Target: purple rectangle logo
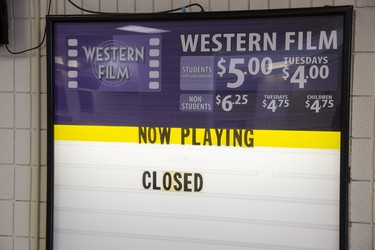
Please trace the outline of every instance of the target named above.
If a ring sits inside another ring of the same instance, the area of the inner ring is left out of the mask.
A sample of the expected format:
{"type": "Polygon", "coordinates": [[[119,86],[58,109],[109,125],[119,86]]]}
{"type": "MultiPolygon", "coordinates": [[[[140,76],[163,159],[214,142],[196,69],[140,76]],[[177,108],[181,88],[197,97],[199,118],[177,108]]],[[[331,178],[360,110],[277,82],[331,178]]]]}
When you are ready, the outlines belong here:
{"type": "Polygon", "coordinates": [[[124,35],[102,36],[81,36],[69,37],[66,42],[67,50],[67,62],[65,65],[67,72],[66,85],[71,89],[79,89],[118,92],[161,92],[161,79],[162,39],[161,35],[154,34],[152,35],[124,35]]]}

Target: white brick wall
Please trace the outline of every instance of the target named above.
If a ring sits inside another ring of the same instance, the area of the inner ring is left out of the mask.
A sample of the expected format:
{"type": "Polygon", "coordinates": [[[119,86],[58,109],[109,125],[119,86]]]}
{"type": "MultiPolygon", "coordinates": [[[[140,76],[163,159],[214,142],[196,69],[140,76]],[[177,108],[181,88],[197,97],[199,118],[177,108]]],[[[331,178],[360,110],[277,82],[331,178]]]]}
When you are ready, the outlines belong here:
{"type": "Polygon", "coordinates": [[[13,198],[14,196],[14,175],[15,175],[14,171],[14,167],[10,165],[2,165],[0,168],[0,200],[9,200],[13,198]]]}
{"type": "MultiPolygon", "coordinates": [[[[83,4],[82,6],[83,8],[95,11],[99,11],[100,9],[100,1],[98,0],[83,0],[83,4]]],[[[103,11],[105,10],[100,10],[103,11]]]]}
{"type": "Polygon", "coordinates": [[[172,0],[155,0],[153,1],[154,3],[154,11],[157,12],[164,11],[172,8],[172,0]]]}
{"type": "MultiPolygon", "coordinates": [[[[0,250],[21,250],[36,249],[36,234],[30,235],[31,229],[36,228],[38,219],[35,193],[39,188],[39,181],[32,178],[32,169],[40,169],[40,162],[31,159],[38,158],[39,152],[37,142],[41,132],[37,122],[39,113],[38,102],[40,95],[38,78],[46,74],[45,70],[39,72],[39,59],[37,51],[29,52],[15,56],[9,54],[4,47],[0,47],[0,135],[0,250]],[[31,149],[32,144],[35,148],[31,149]]],[[[43,34],[44,25],[40,26],[35,7],[39,5],[44,13],[47,1],[13,0],[8,2],[10,21],[10,48],[17,51],[26,49],[31,46],[35,46],[39,37],[43,34]]]]}
{"type": "Polygon", "coordinates": [[[312,1],[310,0],[291,0],[291,6],[292,8],[296,8],[311,7],[312,5],[312,1]]]}
{"type": "Polygon", "coordinates": [[[270,8],[272,9],[285,8],[289,8],[290,6],[290,1],[288,0],[270,0],[270,8]]]}
{"type": "Polygon", "coordinates": [[[14,60],[13,58],[5,57],[0,60],[0,68],[2,72],[7,72],[7,74],[2,74],[2,80],[0,86],[0,91],[3,92],[12,92],[14,88],[14,60]]]}
{"type": "Polygon", "coordinates": [[[117,0],[108,0],[104,1],[101,1],[100,4],[100,10],[104,12],[116,12],[117,10],[117,0]]]}
{"type": "Polygon", "coordinates": [[[356,223],[371,223],[372,219],[372,200],[368,198],[372,196],[372,186],[371,182],[353,181],[350,185],[350,207],[349,218],[351,222],[356,223]]]}
{"type": "Polygon", "coordinates": [[[269,2],[264,0],[251,0],[250,3],[250,8],[251,10],[262,9],[268,9],[269,7],[269,2]]]}
{"type": "MultiPolygon", "coordinates": [[[[45,245],[46,157],[46,52],[42,48],[40,58],[35,51],[16,56],[10,55],[4,48],[0,46],[0,206],[0,250],[34,250],[39,245],[39,249],[44,249],[45,245]],[[35,240],[38,235],[41,239],[39,243],[35,240]],[[38,109],[40,102],[43,109],[38,109]]],[[[375,186],[374,177],[374,131],[375,51],[375,0],[195,0],[74,0],[79,5],[96,11],[121,12],[155,12],[183,6],[192,3],[200,3],[207,11],[228,10],[291,8],[299,8],[329,5],[355,5],[353,49],[351,132],[351,150],[350,161],[351,173],[350,196],[350,250],[357,249],[361,250],[374,249],[375,204],[374,193],[375,186]]],[[[45,22],[44,15],[48,0],[8,0],[10,21],[10,49],[21,50],[34,45],[40,39],[36,35],[42,36],[45,22]],[[36,16],[36,6],[40,6],[40,17],[36,16]]],[[[52,13],[57,14],[79,14],[83,13],[64,0],[52,0],[53,4],[52,13]]],[[[190,11],[200,11],[197,7],[190,11]]]]}
{"type": "Polygon", "coordinates": [[[351,228],[350,227],[351,240],[349,245],[351,250],[363,250],[368,249],[368,250],[372,249],[372,237],[373,237],[372,233],[372,229],[371,225],[367,224],[353,224],[351,228]]]}
{"type": "Polygon", "coordinates": [[[351,168],[351,177],[353,181],[371,181],[373,174],[373,139],[368,139],[356,138],[352,140],[352,145],[351,160],[350,164],[351,168]]]}
{"type": "Polygon", "coordinates": [[[335,4],[336,6],[345,5],[351,5],[355,6],[355,1],[357,0],[335,0],[335,4]]]}
{"type": "Polygon", "coordinates": [[[350,222],[351,227],[350,232],[350,249],[374,249],[374,159],[374,99],[375,71],[375,62],[374,58],[375,46],[371,40],[375,39],[375,33],[374,29],[375,21],[375,10],[374,6],[375,1],[357,0],[356,2],[347,0],[342,4],[351,4],[356,5],[354,26],[355,34],[353,39],[354,45],[354,51],[353,56],[354,60],[352,88],[352,133],[351,160],[350,164],[352,168],[350,202],[350,222]]]}
{"type": "Polygon", "coordinates": [[[13,250],[13,238],[8,236],[9,237],[5,236],[0,236],[0,247],[1,245],[2,249],[7,250],[13,250]]]}
{"type": "Polygon", "coordinates": [[[375,52],[375,43],[372,41],[375,41],[375,13],[374,8],[370,8],[359,8],[356,10],[355,37],[354,41],[355,48],[355,52],[375,52]]]}
{"type": "Polygon", "coordinates": [[[353,89],[352,94],[356,96],[367,95],[374,93],[374,87],[373,83],[375,78],[375,72],[374,68],[375,62],[375,53],[356,53],[354,56],[354,65],[353,82],[358,83],[353,85],[353,89]]]}
{"type": "Polygon", "coordinates": [[[373,138],[374,118],[374,102],[373,97],[365,96],[361,97],[357,96],[352,98],[352,136],[355,138],[359,137],[360,138],[373,138]]]}
{"type": "Polygon", "coordinates": [[[371,0],[357,0],[357,6],[360,7],[375,6],[375,1],[371,0]]]}
{"type": "Polygon", "coordinates": [[[13,215],[14,217],[13,210],[13,202],[11,201],[4,200],[0,200],[0,225],[1,223],[0,231],[0,235],[3,236],[12,236],[13,234],[13,215]]]}
{"type": "Polygon", "coordinates": [[[14,95],[11,93],[0,93],[0,117],[1,115],[0,123],[0,127],[7,128],[12,128],[14,125],[14,95]]]}
{"type": "Polygon", "coordinates": [[[0,129],[0,162],[3,164],[13,164],[14,162],[14,131],[11,129],[0,129]]]}
{"type": "Polygon", "coordinates": [[[329,6],[333,5],[333,0],[313,0],[312,2],[312,6],[314,7],[318,7],[327,6],[325,5],[329,6]]]}

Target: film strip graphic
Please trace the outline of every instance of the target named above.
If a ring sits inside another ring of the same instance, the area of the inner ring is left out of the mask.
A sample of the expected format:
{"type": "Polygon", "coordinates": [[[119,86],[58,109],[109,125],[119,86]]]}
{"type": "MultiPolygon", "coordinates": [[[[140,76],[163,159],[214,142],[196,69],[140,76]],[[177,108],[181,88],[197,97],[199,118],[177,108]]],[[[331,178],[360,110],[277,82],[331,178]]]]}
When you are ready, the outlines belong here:
{"type": "Polygon", "coordinates": [[[160,49],[161,45],[161,39],[159,38],[150,38],[149,41],[150,48],[149,53],[150,58],[149,63],[150,70],[149,73],[150,82],[149,83],[149,89],[154,90],[159,90],[161,86],[160,83],[160,73],[161,75],[160,69],[161,59],[160,61],[161,51],[160,49]]]}
{"type": "Polygon", "coordinates": [[[74,89],[78,88],[78,80],[77,82],[78,74],[78,59],[77,61],[78,53],[78,40],[76,39],[68,39],[67,44],[68,42],[68,88],[70,88],[74,89]]]}

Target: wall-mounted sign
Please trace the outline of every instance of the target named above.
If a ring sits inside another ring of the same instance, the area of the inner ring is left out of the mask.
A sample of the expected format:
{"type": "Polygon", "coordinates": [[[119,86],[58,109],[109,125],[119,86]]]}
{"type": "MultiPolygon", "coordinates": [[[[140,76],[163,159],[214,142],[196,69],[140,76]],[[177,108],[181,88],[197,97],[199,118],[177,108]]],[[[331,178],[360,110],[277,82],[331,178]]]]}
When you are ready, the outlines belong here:
{"type": "Polygon", "coordinates": [[[352,8],[348,7],[301,9],[271,11],[97,16],[48,16],[49,44],[48,48],[49,114],[48,219],[47,246],[48,250],[85,249],[95,250],[154,249],[345,249],[347,245],[347,177],[349,64],[352,8]]]}

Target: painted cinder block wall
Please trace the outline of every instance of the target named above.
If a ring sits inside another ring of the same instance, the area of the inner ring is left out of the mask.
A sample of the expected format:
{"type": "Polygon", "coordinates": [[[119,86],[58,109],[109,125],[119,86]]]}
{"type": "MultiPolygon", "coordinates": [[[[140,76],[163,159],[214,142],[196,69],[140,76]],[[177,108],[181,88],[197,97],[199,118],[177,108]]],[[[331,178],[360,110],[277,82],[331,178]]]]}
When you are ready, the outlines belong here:
{"type": "MultiPolygon", "coordinates": [[[[18,55],[11,55],[4,47],[0,47],[0,250],[28,250],[45,249],[46,181],[46,56],[45,45],[40,49],[18,55]]],[[[351,179],[349,190],[349,211],[350,249],[366,250],[375,249],[374,158],[374,119],[375,53],[375,0],[171,0],[74,0],[79,5],[92,10],[110,12],[155,12],[183,6],[192,3],[199,3],[208,11],[231,10],[244,10],[290,8],[353,5],[355,10],[353,28],[352,66],[350,159],[351,179]]],[[[43,36],[48,0],[8,0],[9,17],[10,49],[18,51],[34,46],[40,42],[43,36]]],[[[65,0],[52,0],[51,14],[83,14],[78,10],[65,0]]],[[[197,7],[191,11],[200,11],[197,7]]]]}

